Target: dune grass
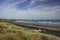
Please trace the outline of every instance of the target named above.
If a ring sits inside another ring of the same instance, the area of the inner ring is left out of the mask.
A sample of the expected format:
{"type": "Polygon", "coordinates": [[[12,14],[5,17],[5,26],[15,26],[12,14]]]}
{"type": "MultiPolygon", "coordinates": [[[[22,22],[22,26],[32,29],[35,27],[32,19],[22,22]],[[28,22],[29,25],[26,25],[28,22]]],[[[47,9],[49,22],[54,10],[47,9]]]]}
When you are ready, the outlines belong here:
{"type": "Polygon", "coordinates": [[[57,36],[45,34],[34,31],[31,29],[26,28],[19,26],[17,26],[13,24],[5,22],[0,22],[0,40],[60,40],[60,37],[55,37],[57,36]]]}

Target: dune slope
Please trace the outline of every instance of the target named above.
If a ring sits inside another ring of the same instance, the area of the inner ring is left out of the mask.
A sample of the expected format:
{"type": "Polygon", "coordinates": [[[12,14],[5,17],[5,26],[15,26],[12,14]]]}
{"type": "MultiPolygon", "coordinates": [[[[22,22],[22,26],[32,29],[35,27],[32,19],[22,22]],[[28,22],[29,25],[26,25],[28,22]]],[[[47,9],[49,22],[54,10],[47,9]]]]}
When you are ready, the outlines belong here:
{"type": "Polygon", "coordinates": [[[9,23],[5,22],[0,22],[0,40],[60,40],[60,38],[53,35],[44,34],[33,30],[31,29],[26,28],[19,26],[9,23]]]}

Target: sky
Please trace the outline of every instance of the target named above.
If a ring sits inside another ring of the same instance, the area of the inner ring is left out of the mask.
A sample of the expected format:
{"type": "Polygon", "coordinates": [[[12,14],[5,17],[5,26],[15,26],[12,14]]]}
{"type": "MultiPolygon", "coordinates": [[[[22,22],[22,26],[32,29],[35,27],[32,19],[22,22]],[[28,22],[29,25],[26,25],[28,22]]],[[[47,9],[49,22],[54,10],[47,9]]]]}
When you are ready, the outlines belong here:
{"type": "Polygon", "coordinates": [[[45,19],[60,19],[60,0],[0,0],[0,18],[13,19],[38,19],[36,20],[45,19]]]}

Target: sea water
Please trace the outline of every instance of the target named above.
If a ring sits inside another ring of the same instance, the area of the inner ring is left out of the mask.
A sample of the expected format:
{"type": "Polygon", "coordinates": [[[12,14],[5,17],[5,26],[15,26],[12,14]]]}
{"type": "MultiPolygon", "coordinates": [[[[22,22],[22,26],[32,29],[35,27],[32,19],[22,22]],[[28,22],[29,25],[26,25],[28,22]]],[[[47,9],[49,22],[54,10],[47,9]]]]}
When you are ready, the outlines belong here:
{"type": "Polygon", "coordinates": [[[51,20],[45,21],[39,20],[41,21],[15,21],[17,22],[28,23],[39,24],[45,24],[49,25],[60,26],[60,21],[55,21],[57,20],[51,21],[53,20],[49,21],[51,20]]]}

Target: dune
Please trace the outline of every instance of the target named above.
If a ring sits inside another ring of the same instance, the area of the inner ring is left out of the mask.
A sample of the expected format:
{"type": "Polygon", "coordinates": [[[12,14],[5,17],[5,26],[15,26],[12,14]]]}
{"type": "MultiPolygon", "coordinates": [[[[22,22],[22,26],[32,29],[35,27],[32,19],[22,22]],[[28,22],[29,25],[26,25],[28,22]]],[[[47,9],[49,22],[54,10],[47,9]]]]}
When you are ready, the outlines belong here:
{"type": "Polygon", "coordinates": [[[60,40],[60,37],[54,36],[56,35],[51,35],[38,32],[31,29],[26,28],[21,26],[19,26],[6,22],[0,22],[0,40],[60,40]]]}

